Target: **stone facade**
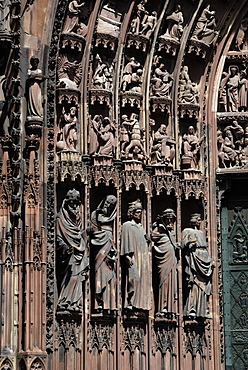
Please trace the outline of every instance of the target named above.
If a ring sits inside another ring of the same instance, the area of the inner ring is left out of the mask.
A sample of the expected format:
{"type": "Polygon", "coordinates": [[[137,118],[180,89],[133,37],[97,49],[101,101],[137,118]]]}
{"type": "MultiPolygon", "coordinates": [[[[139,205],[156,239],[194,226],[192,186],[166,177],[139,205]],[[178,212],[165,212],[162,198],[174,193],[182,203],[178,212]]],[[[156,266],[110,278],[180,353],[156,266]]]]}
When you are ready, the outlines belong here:
{"type": "Polygon", "coordinates": [[[246,0],[208,2],[190,0],[178,2],[155,0],[104,1],[100,0],[1,0],[0,5],[0,300],[1,323],[0,344],[0,370],[61,370],[104,369],[113,370],[246,369],[248,365],[248,272],[247,268],[248,218],[247,176],[248,166],[248,9],[246,0]]]}

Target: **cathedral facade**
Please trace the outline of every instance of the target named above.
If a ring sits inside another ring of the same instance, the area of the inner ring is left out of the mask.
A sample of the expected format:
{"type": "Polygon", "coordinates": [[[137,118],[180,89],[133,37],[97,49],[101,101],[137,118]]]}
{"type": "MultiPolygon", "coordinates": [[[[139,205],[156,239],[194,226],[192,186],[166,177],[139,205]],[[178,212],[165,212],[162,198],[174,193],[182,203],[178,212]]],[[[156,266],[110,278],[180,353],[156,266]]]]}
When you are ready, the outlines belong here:
{"type": "Polygon", "coordinates": [[[248,6],[246,0],[211,1],[133,0],[1,0],[0,5],[0,306],[1,317],[0,350],[0,370],[177,370],[248,369],[248,364],[248,35],[248,6]]]}

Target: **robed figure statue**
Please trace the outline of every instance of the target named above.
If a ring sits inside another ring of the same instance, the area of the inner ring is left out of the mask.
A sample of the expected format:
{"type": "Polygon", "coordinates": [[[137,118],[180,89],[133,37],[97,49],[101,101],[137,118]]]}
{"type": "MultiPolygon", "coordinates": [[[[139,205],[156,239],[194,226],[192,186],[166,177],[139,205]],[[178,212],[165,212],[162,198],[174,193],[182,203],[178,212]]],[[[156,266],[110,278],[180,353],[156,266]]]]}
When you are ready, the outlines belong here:
{"type": "Polygon", "coordinates": [[[151,309],[151,269],[150,264],[148,238],[144,229],[141,223],[142,207],[141,201],[137,200],[129,204],[128,215],[130,221],[125,222],[122,227],[121,246],[121,255],[125,257],[127,266],[126,279],[126,291],[125,308],[132,310],[135,309],[147,310],[151,309]]]}
{"type": "Polygon", "coordinates": [[[190,220],[191,227],[183,230],[182,235],[182,247],[185,253],[186,267],[185,271],[186,275],[188,291],[186,302],[184,309],[184,315],[193,319],[197,317],[203,318],[207,317],[207,304],[208,298],[211,293],[211,279],[215,263],[209,254],[204,233],[199,229],[201,221],[201,216],[197,213],[191,215],[190,220]]]}
{"type": "Polygon", "coordinates": [[[77,190],[73,189],[74,190],[69,190],[63,202],[59,212],[56,218],[56,232],[57,254],[57,271],[62,279],[57,309],[60,311],[81,311],[83,306],[83,282],[86,280],[89,263],[86,245],[87,247],[87,237],[86,233],[82,228],[82,219],[80,209],[81,205],[80,194],[77,190]]]}
{"type": "Polygon", "coordinates": [[[116,271],[115,273],[117,258],[117,251],[114,245],[113,238],[113,225],[117,210],[117,198],[112,195],[108,195],[91,214],[91,225],[89,233],[90,243],[90,252],[94,259],[94,263],[95,273],[94,277],[95,281],[95,307],[98,311],[105,310],[112,310],[116,309],[116,271]]]}
{"type": "Polygon", "coordinates": [[[175,212],[169,208],[164,210],[162,215],[157,217],[157,221],[153,225],[151,238],[154,243],[153,251],[158,273],[159,279],[158,304],[158,314],[177,313],[177,300],[177,262],[176,251],[179,247],[179,244],[177,243],[174,229],[174,225],[176,218],[175,212]]]}

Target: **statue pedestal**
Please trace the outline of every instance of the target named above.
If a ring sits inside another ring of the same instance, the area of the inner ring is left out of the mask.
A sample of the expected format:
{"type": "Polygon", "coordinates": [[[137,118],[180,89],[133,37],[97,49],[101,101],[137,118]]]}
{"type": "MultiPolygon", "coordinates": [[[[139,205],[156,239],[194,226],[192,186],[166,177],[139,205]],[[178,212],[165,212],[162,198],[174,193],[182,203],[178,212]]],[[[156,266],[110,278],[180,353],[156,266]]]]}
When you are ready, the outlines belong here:
{"type": "Polygon", "coordinates": [[[176,53],[180,46],[180,44],[179,40],[176,39],[171,37],[168,35],[164,35],[159,37],[158,50],[159,51],[163,50],[164,49],[166,53],[171,54],[175,57],[176,53]]]}
{"type": "Polygon", "coordinates": [[[111,102],[111,98],[112,94],[110,90],[106,89],[104,89],[92,88],[90,93],[91,97],[91,105],[94,105],[95,102],[99,102],[101,104],[106,103],[107,106],[110,106],[111,102]]]}
{"type": "Polygon", "coordinates": [[[125,107],[126,104],[130,104],[132,108],[136,104],[139,109],[141,106],[142,96],[143,95],[137,92],[131,91],[126,91],[128,92],[124,92],[120,95],[122,95],[122,107],[125,107]]]}
{"type": "Polygon", "coordinates": [[[157,175],[165,175],[172,174],[173,168],[172,164],[164,165],[156,164],[152,164],[152,168],[154,168],[154,174],[157,175]]]}
{"type": "Polygon", "coordinates": [[[153,96],[151,97],[152,111],[155,112],[156,110],[160,110],[163,114],[166,110],[169,115],[171,112],[171,102],[172,102],[171,98],[167,97],[153,96]]]}
{"type": "Polygon", "coordinates": [[[185,179],[199,179],[201,176],[201,171],[196,169],[192,169],[191,168],[187,169],[183,169],[182,171],[183,177],[185,179]]]}
{"type": "Polygon", "coordinates": [[[94,155],[93,157],[94,159],[94,165],[105,165],[112,166],[113,162],[113,157],[107,156],[94,155]]]}
{"type": "Polygon", "coordinates": [[[148,44],[149,42],[149,38],[144,36],[145,35],[141,35],[130,33],[128,33],[127,36],[127,48],[129,48],[132,46],[133,46],[137,49],[140,50],[140,49],[145,52],[148,44]]]}
{"type": "Polygon", "coordinates": [[[143,168],[143,163],[141,161],[135,160],[127,160],[123,161],[124,165],[124,169],[127,170],[142,170],[143,168]]]}

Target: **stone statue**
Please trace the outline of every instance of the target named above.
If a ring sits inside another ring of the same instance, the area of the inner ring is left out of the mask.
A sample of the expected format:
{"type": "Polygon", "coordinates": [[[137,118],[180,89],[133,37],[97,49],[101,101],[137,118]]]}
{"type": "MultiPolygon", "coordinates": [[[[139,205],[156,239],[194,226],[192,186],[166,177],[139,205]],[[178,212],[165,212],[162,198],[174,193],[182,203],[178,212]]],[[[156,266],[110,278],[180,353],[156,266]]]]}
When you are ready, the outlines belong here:
{"type": "Polygon", "coordinates": [[[216,30],[215,15],[215,11],[210,11],[210,5],[208,5],[202,12],[197,22],[196,27],[193,33],[192,38],[192,39],[196,39],[204,42],[208,44],[210,44],[218,33],[216,30]]]}
{"type": "Polygon", "coordinates": [[[238,66],[234,65],[229,67],[229,73],[227,77],[226,88],[227,88],[228,106],[228,111],[235,112],[237,112],[239,107],[239,93],[238,93],[240,77],[238,66]]]}
{"type": "Polygon", "coordinates": [[[218,130],[217,135],[217,144],[218,152],[219,166],[223,168],[230,167],[237,165],[238,167],[239,163],[239,158],[238,154],[235,149],[234,141],[232,133],[230,129],[225,129],[224,132],[224,138],[221,130],[218,130]]]}
{"type": "Polygon", "coordinates": [[[111,122],[108,117],[104,117],[104,118],[100,115],[96,115],[93,120],[89,119],[89,133],[88,138],[89,150],[89,154],[93,154],[96,156],[113,157],[115,151],[116,145],[116,129],[115,122],[111,122]]]}
{"type": "Polygon", "coordinates": [[[227,94],[226,85],[228,73],[227,72],[223,72],[219,90],[219,100],[220,110],[227,112],[228,108],[227,107],[227,94]]]}
{"type": "Polygon", "coordinates": [[[103,6],[100,14],[98,20],[97,29],[97,33],[104,34],[108,34],[114,37],[118,38],[121,25],[121,23],[122,13],[119,12],[116,6],[116,1],[109,0],[104,6],[103,4],[103,6]]]}
{"type": "Polygon", "coordinates": [[[186,263],[186,270],[185,268],[188,291],[186,302],[184,309],[184,315],[193,319],[197,317],[207,318],[207,302],[208,298],[211,293],[211,279],[215,263],[209,254],[204,233],[199,229],[201,221],[201,216],[197,213],[190,215],[190,223],[191,227],[183,230],[182,235],[182,249],[184,250],[186,263]]]}
{"type": "Polygon", "coordinates": [[[148,38],[150,37],[154,30],[156,26],[157,22],[157,13],[158,12],[154,11],[149,15],[148,11],[144,18],[142,22],[142,28],[140,32],[140,34],[145,36],[148,38]]]}
{"type": "Polygon", "coordinates": [[[115,267],[117,259],[117,251],[114,245],[113,238],[113,222],[116,217],[117,201],[116,197],[112,195],[108,195],[91,214],[91,225],[89,232],[91,256],[94,256],[95,276],[95,307],[99,310],[105,309],[111,310],[116,309],[116,276],[115,267]]]}
{"type": "Polygon", "coordinates": [[[176,240],[174,229],[174,225],[176,218],[175,212],[171,209],[164,210],[162,215],[157,217],[157,221],[153,224],[151,238],[154,243],[154,255],[159,277],[158,313],[163,314],[177,312],[176,300],[177,290],[177,264],[176,249],[180,247],[176,240]]]}
{"type": "Polygon", "coordinates": [[[71,107],[69,113],[67,113],[63,110],[61,119],[60,124],[60,131],[58,135],[59,139],[56,145],[57,151],[65,150],[72,151],[77,151],[76,147],[77,147],[78,138],[77,136],[78,120],[76,115],[77,109],[76,107],[71,107]]]}
{"type": "Polygon", "coordinates": [[[132,127],[131,130],[129,137],[129,143],[125,148],[125,157],[126,159],[135,160],[142,160],[147,157],[147,155],[144,147],[142,141],[144,131],[140,126],[139,120],[137,119],[138,117],[137,115],[133,113],[130,119],[132,127]]]}
{"type": "Polygon", "coordinates": [[[166,70],[164,64],[162,63],[154,69],[154,74],[151,80],[152,86],[152,92],[155,96],[164,97],[169,97],[170,95],[171,90],[173,82],[173,78],[171,74],[166,70]]]}
{"type": "Polygon", "coordinates": [[[57,62],[58,78],[59,80],[58,87],[61,88],[69,89],[78,91],[78,87],[81,81],[82,75],[82,67],[81,63],[77,63],[76,61],[72,62],[69,62],[68,58],[65,56],[59,56],[57,62]]]}
{"type": "Polygon", "coordinates": [[[121,89],[123,92],[128,91],[132,81],[132,75],[138,70],[136,69],[141,69],[141,66],[139,62],[138,63],[134,57],[131,57],[129,62],[128,62],[124,68],[123,73],[121,88],[121,89]]]}
{"type": "Polygon", "coordinates": [[[87,251],[87,234],[82,227],[82,219],[80,211],[81,202],[80,199],[80,193],[74,189],[73,190],[69,190],[63,202],[59,212],[56,218],[56,230],[57,258],[59,265],[59,267],[57,271],[63,274],[57,309],[64,311],[81,311],[83,306],[83,282],[86,280],[89,263],[87,251]]]}
{"type": "Polygon", "coordinates": [[[199,90],[198,85],[190,80],[188,72],[188,66],[184,66],[180,74],[179,83],[179,99],[178,99],[180,103],[194,104],[198,104],[199,100],[199,90]]]}
{"type": "Polygon", "coordinates": [[[160,164],[168,166],[172,166],[172,162],[175,156],[175,149],[174,147],[176,143],[175,140],[168,136],[167,132],[167,128],[165,124],[161,124],[161,125],[158,129],[154,134],[154,136],[151,148],[151,164],[160,164]]]}
{"type": "Polygon", "coordinates": [[[183,150],[182,161],[182,165],[184,169],[196,169],[199,161],[199,152],[201,144],[204,138],[204,136],[199,139],[195,134],[195,130],[193,126],[189,126],[187,134],[183,134],[183,150]]]}
{"type": "Polygon", "coordinates": [[[130,32],[134,34],[139,35],[142,22],[144,18],[146,12],[145,7],[146,2],[147,4],[147,0],[142,0],[137,6],[136,14],[135,15],[131,23],[130,32]]]}
{"type": "Polygon", "coordinates": [[[104,56],[103,55],[102,59],[98,53],[95,58],[95,65],[94,72],[92,80],[93,86],[93,88],[104,89],[110,89],[112,86],[112,75],[110,69],[111,66],[109,64],[106,57],[104,56]]]}
{"type": "Polygon", "coordinates": [[[246,18],[242,20],[241,24],[236,37],[235,44],[235,49],[239,51],[246,50],[248,49],[248,36],[247,32],[248,28],[248,18],[246,18]]]}
{"type": "Polygon", "coordinates": [[[74,28],[79,25],[78,24],[79,20],[80,8],[84,6],[85,5],[84,1],[81,5],[79,0],[74,0],[70,2],[68,6],[68,13],[65,22],[63,26],[62,33],[66,33],[73,32],[74,28]]]}
{"type": "Polygon", "coordinates": [[[123,156],[125,156],[125,149],[129,143],[132,129],[133,123],[133,121],[130,121],[127,115],[123,114],[121,118],[122,118],[122,120],[120,130],[120,138],[121,148],[120,148],[122,157],[123,156]]]}
{"type": "Polygon", "coordinates": [[[9,0],[2,0],[0,4],[0,36],[1,34],[1,33],[8,34],[11,32],[10,23],[10,13],[11,1],[9,0]]]}
{"type": "Polygon", "coordinates": [[[132,73],[131,78],[129,89],[131,91],[132,91],[136,92],[141,93],[142,88],[142,80],[143,70],[140,68],[138,68],[136,72],[132,73]]]}
{"type": "Polygon", "coordinates": [[[179,41],[183,32],[183,28],[182,25],[184,20],[182,10],[181,12],[181,7],[178,3],[175,10],[170,16],[169,14],[166,18],[166,20],[167,26],[165,34],[160,37],[164,38],[168,38],[169,37],[179,41]]]}
{"type": "Polygon", "coordinates": [[[129,204],[128,217],[131,220],[124,223],[122,228],[121,243],[121,255],[125,256],[127,268],[126,291],[125,308],[132,310],[135,309],[147,310],[151,309],[151,278],[150,280],[151,270],[149,256],[149,248],[146,233],[141,223],[142,207],[141,201],[137,200],[129,204]]]}
{"type": "Polygon", "coordinates": [[[38,68],[39,60],[37,57],[33,56],[30,59],[30,63],[31,67],[27,73],[27,120],[34,120],[43,121],[43,112],[41,92],[41,88],[40,86],[41,82],[45,81],[46,77],[42,73],[42,71],[38,68]]]}
{"type": "Polygon", "coordinates": [[[240,72],[239,89],[239,111],[241,111],[246,112],[247,110],[248,87],[248,83],[247,74],[245,70],[243,70],[240,72]]]}

